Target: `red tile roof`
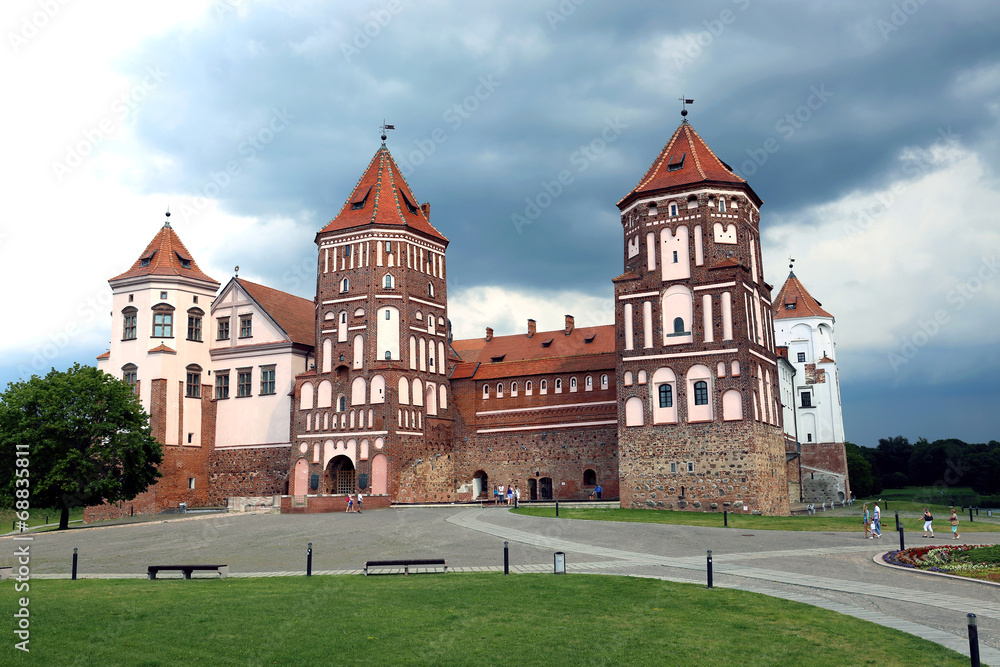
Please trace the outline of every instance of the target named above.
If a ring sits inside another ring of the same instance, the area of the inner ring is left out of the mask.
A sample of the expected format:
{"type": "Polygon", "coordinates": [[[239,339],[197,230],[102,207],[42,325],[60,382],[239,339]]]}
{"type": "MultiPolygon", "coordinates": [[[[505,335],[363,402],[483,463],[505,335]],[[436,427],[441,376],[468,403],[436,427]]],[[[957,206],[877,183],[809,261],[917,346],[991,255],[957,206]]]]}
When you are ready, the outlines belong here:
{"type": "Polygon", "coordinates": [[[411,228],[446,243],[448,239],[433,227],[417,199],[413,194],[387,148],[383,142],[338,215],[323,228],[320,233],[343,230],[368,225],[379,225],[411,228]]]}
{"type": "Polygon", "coordinates": [[[459,363],[454,366],[451,375],[451,379],[465,379],[473,377],[479,365],[477,361],[472,363],[459,363]]]}
{"type": "Polygon", "coordinates": [[[161,353],[176,354],[176,350],[173,349],[167,346],[163,343],[153,348],[148,351],[150,353],[161,353]]]}
{"type": "Polygon", "coordinates": [[[294,343],[315,346],[315,306],[313,301],[296,296],[240,278],[233,279],[250,295],[265,312],[269,314],[291,339],[294,343]]]}
{"type": "Polygon", "coordinates": [[[616,353],[607,353],[536,359],[529,359],[511,362],[493,363],[481,363],[473,375],[476,380],[487,380],[545,374],[555,374],[594,371],[613,370],[616,365],[616,353]]]}
{"type": "Polygon", "coordinates": [[[107,351],[96,357],[97,360],[109,359],[110,357],[110,351],[107,351]]]}
{"type": "Polygon", "coordinates": [[[166,222],[129,270],[111,279],[111,281],[149,275],[172,275],[188,277],[209,282],[218,285],[217,281],[202,272],[172,227],[166,222]]]}
{"type": "Polygon", "coordinates": [[[746,185],[746,181],[738,176],[722,162],[695,131],[688,122],[684,121],[677,129],[637,186],[618,203],[619,208],[624,208],[627,202],[641,194],[660,191],[671,188],[704,182],[725,183],[746,185]]]}
{"type": "Polygon", "coordinates": [[[820,302],[813,298],[795,275],[791,272],[772,304],[773,319],[786,319],[816,316],[834,318],[831,314],[823,309],[820,302]],[[794,305],[790,309],[788,305],[794,305]]]}
{"type": "Polygon", "coordinates": [[[495,336],[488,342],[483,338],[452,341],[452,346],[465,363],[480,362],[480,368],[476,373],[477,379],[483,371],[484,367],[492,365],[509,365],[512,361],[561,359],[568,357],[601,355],[615,352],[615,325],[601,325],[603,326],[574,328],[568,336],[563,329],[544,332],[537,332],[530,338],[525,334],[495,336]],[[502,362],[494,362],[491,360],[502,357],[502,362]],[[585,341],[592,337],[591,343],[585,341]]]}

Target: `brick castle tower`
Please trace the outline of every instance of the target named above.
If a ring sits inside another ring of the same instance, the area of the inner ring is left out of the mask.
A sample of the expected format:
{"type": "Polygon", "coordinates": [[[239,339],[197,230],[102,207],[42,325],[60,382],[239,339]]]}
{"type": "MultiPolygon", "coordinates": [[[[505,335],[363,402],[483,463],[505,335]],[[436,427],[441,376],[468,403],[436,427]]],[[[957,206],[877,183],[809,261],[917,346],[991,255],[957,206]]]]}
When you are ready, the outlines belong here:
{"type": "Polygon", "coordinates": [[[361,489],[373,495],[389,494],[396,501],[419,499],[453,500],[452,445],[451,395],[447,377],[449,349],[445,257],[448,240],[429,223],[430,204],[419,204],[383,142],[338,215],[317,234],[316,367],[297,377],[292,419],[291,494],[342,494],[361,489]],[[429,460],[435,462],[439,477],[418,474],[429,460]]]}
{"type": "Polygon", "coordinates": [[[621,506],[674,509],[759,511],[768,514],[789,514],[789,504],[769,285],[764,281],[759,238],[759,198],[752,188],[713,153],[685,119],[635,188],[618,203],[624,234],[624,274],[614,279],[618,394],[618,445],[621,506]]]}

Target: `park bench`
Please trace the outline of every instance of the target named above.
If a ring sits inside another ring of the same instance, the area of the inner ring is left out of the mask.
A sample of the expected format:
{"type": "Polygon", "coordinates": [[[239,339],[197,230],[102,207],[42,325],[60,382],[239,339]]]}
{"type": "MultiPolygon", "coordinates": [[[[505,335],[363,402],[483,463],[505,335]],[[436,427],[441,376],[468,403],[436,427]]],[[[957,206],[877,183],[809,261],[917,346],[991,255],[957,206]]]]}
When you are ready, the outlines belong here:
{"type": "Polygon", "coordinates": [[[226,578],[228,574],[228,565],[153,565],[147,567],[147,573],[148,579],[156,579],[157,572],[166,571],[179,571],[183,572],[184,579],[191,579],[192,571],[217,571],[221,578],[226,578]]]}
{"type": "Polygon", "coordinates": [[[369,568],[386,567],[403,567],[405,576],[409,574],[409,566],[443,566],[445,574],[447,571],[447,565],[445,559],[399,559],[397,560],[376,560],[366,561],[364,569],[365,576],[367,576],[369,568]]]}

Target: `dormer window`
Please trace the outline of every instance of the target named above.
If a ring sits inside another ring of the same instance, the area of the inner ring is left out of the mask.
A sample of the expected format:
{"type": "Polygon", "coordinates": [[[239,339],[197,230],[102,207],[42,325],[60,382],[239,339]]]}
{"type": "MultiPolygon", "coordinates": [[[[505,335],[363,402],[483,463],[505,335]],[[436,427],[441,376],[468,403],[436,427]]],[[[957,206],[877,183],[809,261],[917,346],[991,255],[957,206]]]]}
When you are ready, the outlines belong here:
{"type": "Polygon", "coordinates": [[[404,192],[400,190],[401,195],[409,213],[413,214],[417,214],[417,207],[412,204],[404,192]]]}
{"type": "Polygon", "coordinates": [[[157,251],[155,250],[151,253],[141,258],[140,259],[140,267],[148,267],[151,263],[151,262],[157,251]]]}
{"type": "Polygon", "coordinates": [[[686,152],[679,157],[675,156],[671,156],[670,160],[668,163],[668,171],[670,172],[677,171],[683,168],[686,156],[686,152]]]}
{"type": "Polygon", "coordinates": [[[554,339],[549,339],[547,340],[542,342],[542,344],[541,344],[543,348],[547,348],[550,347],[554,339]]]}
{"type": "Polygon", "coordinates": [[[365,206],[366,202],[371,190],[371,186],[365,193],[363,198],[353,201],[351,206],[352,210],[357,210],[361,209],[365,206]]]}
{"type": "Polygon", "coordinates": [[[185,257],[180,254],[181,253],[174,251],[180,263],[182,268],[187,269],[192,268],[192,264],[190,258],[185,257]]]}
{"type": "Polygon", "coordinates": [[[592,334],[584,338],[584,342],[585,344],[589,344],[593,342],[596,338],[596,334],[592,334]]]}
{"type": "Polygon", "coordinates": [[[495,356],[491,357],[491,362],[494,363],[498,363],[503,361],[505,357],[505,353],[504,355],[495,356]]]}

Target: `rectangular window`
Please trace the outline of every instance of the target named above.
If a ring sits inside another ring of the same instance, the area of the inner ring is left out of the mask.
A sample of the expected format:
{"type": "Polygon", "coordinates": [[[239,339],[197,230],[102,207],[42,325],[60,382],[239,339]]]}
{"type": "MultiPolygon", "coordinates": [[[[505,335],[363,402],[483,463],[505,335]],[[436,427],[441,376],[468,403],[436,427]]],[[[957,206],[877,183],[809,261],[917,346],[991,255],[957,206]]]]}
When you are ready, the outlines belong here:
{"type": "Polygon", "coordinates": [[[687,472],[692,473],[694,472],[694,463],[690,461],[688,462],[687,463],[687,472]]]}
{"type": "Polygon", "coordinates": [[[695,405],[708,405],[708,399],[707,382],[703,381],[694,382],[694,389],[695,405]]]}
{"type": "Polygon", "coordinates": [[[668,408],[672,407],[672,387],[668,384],[659,385],[658,393],[659,391],[659,408],[668,408]]]}
{"type": "Polygon", "coordinates": [[[218,317],[217,338],[219,340],[228,340],[230,337],[230,317],[218,317]]]}
{"type": "Polygon", "coordinates": [[[129,340],[136,339],[137,315],[136,313],[123,315],[123,340],[129,340]]]}
{"type": "Polygon", "coordinates": [[[670,472],[672,473],[676,473],[677,471],[677,466],[676,462],[672,462],[670,465],[670,472]]]}
{"type": "Polygon", "coordinates": [[[194,477],[190,477],[188,481],[188,485],[189,490],[191,490],[195,489],[195,479],[194,477]]]}
{"type": "Polygon", "coordinates": [[[801,352],[797,353],[797,361],[800,363],[804,363],[806,359],[806,356],[804,352],[801,352]]]}
{"type": "Polygon", "coordinates": [[[811,400],[811,392],[802,392],[801,397],[801,407],[812,407],[811,400]]]}
{"type": "Polygon", "coordinates": [[[124,370],[123,373],[123,381],[132,386],[136,385],[137,379],[137,370],[124,370]]]}
{"type": "Polygon", "coordinates": [[[188,340],[197,341],[202,341],[202,317],[197,315],[189,315],[188,322],[188,340]]]}
{"type": "Polygon", "coordinates": [[[200,373],[196,372],[187,372],[186,395],[188,397],[200,398],[200,373]]]}
{"type": "Polygon", "coordinates": [[[275,394],[275,366],[269,366],[267,367],[261,367],[261,382],[260,395],[266,395],[275,394]]]}
{"type": "Polygon", "coordinates": [[[238,370],[238,376],[237,397],[248,397],[252,395],[252,373],[251,369],[238,370]]]}
{"type": "Polygon", "coordinates": [[[153,333],[153,337],[169,338],[172,337],[172,313],[164,312],[154,313],[153,333]]]}
{"type": "Polygon", "coordinates": [[[227,372],[223,374],[216,373],[215,391],[215,399],[229,399],[229,373],[227,372]]]}
{"type": "Polygon", "coordinates": [[[252,337],[252,315],[240,315],[240,338],[247,338],[252,337]]]}
{"type": "Polygon", "coordinates": [[[678,263],[678,251],[673,251],[672,258],[673,256],[673,263],[678,263]]]}

